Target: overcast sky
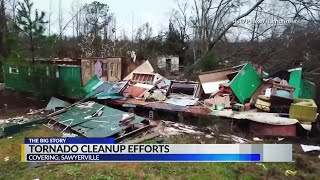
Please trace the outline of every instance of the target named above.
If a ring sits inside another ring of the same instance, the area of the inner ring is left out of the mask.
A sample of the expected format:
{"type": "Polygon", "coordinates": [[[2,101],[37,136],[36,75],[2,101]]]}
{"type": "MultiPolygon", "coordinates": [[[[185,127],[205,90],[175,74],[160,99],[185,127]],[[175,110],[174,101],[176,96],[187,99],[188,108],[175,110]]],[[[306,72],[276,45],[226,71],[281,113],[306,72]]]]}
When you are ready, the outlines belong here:
{"type": "MultiPolygon", "coordinates": [[[[133,21],[133,13],[134,15],[134,29],[136,29],[143,24],[147,22],[151,24],[153,28],[154,34],[158,32],[162,28],[167,28],[169,20],[170,14],[175,5],[175,0],[98,0],[99,2],[108,4],[110,8],[110,12],[115,14],[117,21],[117,29],[121,32],[124,28],[128,33],[130,38],[133,21]]],[[[52,28],[53,32],[57,33],[58,27],[58,18],[59,0],[52,0],[52,9],[53,13],[51,17],[53,21],[56,20],[52,28]]],[[[62,0],[62,7],[64,11],[63,15],[65,24],[71,19],[71,7],[73,0],[62,0]]],[[[50,0],[33,0],[34,4],[34,7],[45,12],[49,12],[50,0]]],[[[93,2],[95,0],[79,0],[82,4],[89,3],[93,2]]],[[[67,34],[71,35],[72,31],[71,27],[66,30],[67,34]]]]}

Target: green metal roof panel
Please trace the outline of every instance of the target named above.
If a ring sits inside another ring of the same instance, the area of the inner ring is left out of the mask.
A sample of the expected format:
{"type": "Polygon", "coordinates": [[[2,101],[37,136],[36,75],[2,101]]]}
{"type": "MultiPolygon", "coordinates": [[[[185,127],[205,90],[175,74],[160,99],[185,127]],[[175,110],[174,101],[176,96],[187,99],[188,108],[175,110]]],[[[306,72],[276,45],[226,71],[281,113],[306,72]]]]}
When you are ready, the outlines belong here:
{"type": "MultiPolygon", "coordinates": [[[[57,117],[57,121],[63,125],[71,127],[71,129],[86,137],[108,137],[120,132],[121,131],[128,128],[128,126],[120,126],[119,123],[122,119],[123,115],[128,113],[102,105],[97,103],[91,102],[85,102],[87,103],[80,104],[72,108],[68,111],[58,116],[57,117]],[[104,106],[103,113],[100,117],[94,117],[89,119],[85,117],[88,117],[97,111],[104,106]]],[[[130,123],[133,124],[142,122],[145,118],[139,116],[135,116],[135,119],[130,123]]]]}
{"type": "Polygon", "coordinates": [[[122,99],[124,98],[123,95],[122,95],[118,93],[109,93],[104,92],[97,94],[95,97],[98,99],[122,99]]]}
{"type": "Polygon", "coordinates": [[[101,80],[96,76],[95,76],[88,82],[87,82],[83,88],[87,93],[91,92],[104,83],[102,80],[101,80]]]}
{"type": "Polygon", "coordinates": [[[253,67],[252,64],[249,63],[245,65],[233,79],[230,84],[230,86],[232,90],[238,99],[243,105],[247,99],[251,98],[251,97],[258,87],[261,85],[262,81],[257,73],[253,67]]]}

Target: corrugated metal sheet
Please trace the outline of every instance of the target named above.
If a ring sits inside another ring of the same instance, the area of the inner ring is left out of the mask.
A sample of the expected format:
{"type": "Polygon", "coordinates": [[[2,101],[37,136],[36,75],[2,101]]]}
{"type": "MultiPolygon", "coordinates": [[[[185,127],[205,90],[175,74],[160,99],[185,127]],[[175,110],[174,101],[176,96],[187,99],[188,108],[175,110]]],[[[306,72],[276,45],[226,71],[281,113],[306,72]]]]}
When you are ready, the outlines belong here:
{"type": "MultiPolygon", "coordinates": [[[[87,102],[73,107],[66,112],[57,116],[56,121],[61,124],[70,128],[80,134],[86,137],[109,137],[118,133],[123,130],[128,128],[128,126],[120,126],[119,123],[122,119],[123,115],[128,114],[128,113],[115,109],[97,103],[91,102],[87,102]],[[91,115],[102,107],[104,107],[103,114],[99,117],[89,119],[85,117],[87,117],[91,115]]],[[[145,118],[139,116],[135,116],[135,118],[131,124],[139,123],[143,121],[145,118]]]]}
{"type": "Polygon", "coordinates": [[[96,98],[101,100],[112,99],[122,99],[124,98],[121,94],[117,93],[113,93],[103,92],[101,93],[100,93],[95,96],[96,98]]]}
{"type": "Polygon", "coordinates": [[[66,107],[71,105],[70,103],[54,97],[51,97],[51,98],[45,109],[45,110],[50,111],[55,111],[57,107],[66,107]]]}
{"type": "Polygon", "coordinates": [[[26,66],[18,66],[18,73],[10,73],[10,65],[4,64],[3,68],[5,80],[5,87],[26,92],[41,93],[50,97],[55,94],[57,94],[71,98],[83,98],[85,94],[84,93],[81,87],[81,72],[79,66],[59,66],[55,64],[36,64],[30,67],[26,66]]]}
{"type": "Polygon", "coordinates": [[[101,80],[96,76],[95,76],[91,79],[90,80],[90,81],[85,84],[83,88],[87,93],[89,93],[95,90],[101,85],[104,83],[102,80],[101,80]]]}

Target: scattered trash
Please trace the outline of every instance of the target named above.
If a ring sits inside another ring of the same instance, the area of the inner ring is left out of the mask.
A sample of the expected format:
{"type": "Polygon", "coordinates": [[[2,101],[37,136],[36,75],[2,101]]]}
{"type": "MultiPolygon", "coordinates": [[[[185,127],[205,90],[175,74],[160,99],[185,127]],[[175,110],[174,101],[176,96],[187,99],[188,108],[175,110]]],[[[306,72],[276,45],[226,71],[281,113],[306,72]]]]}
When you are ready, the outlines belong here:
{"type": "Polygon", "coordinates": [[[30,112],[26,114],[28,115],[32,115],[40,113],[43,113],[44,109],[45,108],[36,110],[30,109],[30,112]]]}
{"type": "Polygon", "coordinates": [[[295,176],[297,173],[297,171],[287,170],[285,172],[286,177],[287,176],[295,176]]]}
{"type": "Polygon", "coordinates": [[[94,107],[92,106],[96,103],[94,102],[92,102],[88,101],[90,102],[85,102],[77,105],[78,108],[85,109],[90,109],[94,107]]]}
{"type": "Polygon", "coordinates": [[[244,138],[233,135],[222,135],[224,134],[220,135],[221,138],[222,136],[224,140],[230,140],[236,143],[243,144],[251,143],[253,142],[249,140],[244,138]]]}
{"type": "MultiPolygon", "coordinates": [[[[52,97],[45,109],[30,109],[27,115],[45,114],[44,110],[55,112],[48,115],[49,121],[48,125],[52,128],[56,124],[66,127],[61,131],[63,137],[74,137],[78,135],[71,133],[64,133],[70,129],[74,130],[77,134],[87,137],[108,137],[116,134],[121,139],[127,134],[129,129],[135,131],[151,126],[148,120],[135,114],[135,108],[147,108],[155,112],[158,110],[178,112],[179,120],[183,120],[184,113],[210,115],[241,120],[250,120],[249,125],[250,132],[260,137],[264,135],[279,137],[296,136],[296,123],[301,124],[304,129],[308,130],[300,121],[312,122],[316,120],[317,107],[313,99],[303,99],[302,95],[306,84],[313,88],[312,84],[302,79],[302,68],[277,73],[270,76],[261,76],[268,74],[259,69],[255,65],[248,63],[230,68],[200,73],[199,78],[200,82],[194,82],[186,80],[182,81],[174,79],[170,80],[155,72],[149,61],[145,61],[125,78],[119,82],[106,82],[103,77],[94,76],[84,85],[85,98],[74,104],[52,97]],[[130,105],[129,113],[108,107],[108,105],[122,106],[128,104],[130,105]],[[91,98],[101,101],[104,105],[91,101],[86,101],[91,98]],[[298,75],[291,77],[291,73],[298,75]],[[294,79],[298,83],[292,83],[294,79]],[[282,76],[283,73],[289,76],[282,76]]],[[[200,131],[197,127],[169,121],[161,121],[156,132],[146,133],[134,142],[147,138],[185,134],[190,134],[199,138],[203,137],[210,138],[218,137],[236,143],[264,142],[259,138],[254,136],[253,141],[230,134],[210,134],[200,131]]],[[[34,121],[28,116],[19,116],[14,118],[0,119],[0,124],[26,124],[30,126],[36,125],[28,122],[34,121]]],[[[300,145],[305,152],[320,150],[320,146],[300,145]]],[[[12,131],[16,126],[9,127],[12,131]]],[[[282,142],[285,138],[278,138],[282,142]]],[[[5,110],[8,104],[4,104],[5,110]]]]}
{"type": "Polygon", "coordinates": [[[0,124],[6,124],[10,123],[15,124],[22,124],[28,122],[29,122],[32,120],[23,116],[17,116],[19,117],[15,117],[6,119],[0,119],[0,124]]]}
{"type": "Polygon", "coordinates": [[[12,136],[8,136],[10,137],[7,137],[7,139],[12,139],[12,136]]]}
{"type": "Polygon", "coordinates": [[[5,162],[9,161],[10,157],[5,157],[4,160],[5,162]]]}
{"type": "Polygon", "coordinates": [[[78,137],[78,135],[73,133],[67,133],[63,132],[62,135],[62,137],[78,137]]]}
{"type": "Polygon", "coordinates": [[[183,134],[201,135],[204,135],[204,133],[200,131],[197,131],[195,126],[191,126],[180,123],[177,123],[169,121],[161,121],[162,123],[158,126],[160,126],[158,131],[159,131],[160,134],[164,136],[173,136],[183,134]]]}
{"type": "Polygon", "coordinates": [[[268,169],[264,164],[260,163],[255,163],[259,166],[262,166],[264,170],[268,170],[268,169]]]}
{"type": "Polygon", "coordinates": [[[309,145],[305,145],[301,144],[301,146],[304,152],[316,151],[320,151],[320,146],[309,145]]]}
{"type": "Polygon", "coordinates": [[[205,135],[206,138],[213,138],[213,136],[211,135],[205,135]]]}
{"type": "Polygon", "coordinates": [[[253,141],[259,142],[263,142],[263,140],[257,137],[255,137],[254,136],[253,141]]]}

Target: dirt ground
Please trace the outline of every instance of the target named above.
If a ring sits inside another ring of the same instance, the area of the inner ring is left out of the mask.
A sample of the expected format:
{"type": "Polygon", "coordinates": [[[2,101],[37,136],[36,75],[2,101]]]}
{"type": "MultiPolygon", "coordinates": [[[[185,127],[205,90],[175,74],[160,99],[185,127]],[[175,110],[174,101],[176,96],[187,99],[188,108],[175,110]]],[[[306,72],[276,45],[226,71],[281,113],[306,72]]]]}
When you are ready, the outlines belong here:
{"type": "MultiPolygon", "coordinates": [[[[300,147],[301,139],[286,139],[280,142],[276,139],[272,138],[264,139],[264,141],[258,143],[293,143],[294,151],[293,162],[287,163],[84,163],[55,165],[49,164],[42,164],[37,168],[32,168],[30,163],[20,163],[20,145],[25,137],[57,137],[61,134],[42,125],[37,126],[11,136],[0,139],[0,179],[84,179],[91,179],[95,180],[110,179],[244,179],[244,180],[257,179],[319,179],[320,175],[320,160],[319,153],[304,153],[300,147]],[[288,170],[296,172],[296,175],[290,174],[284,174],[288,170]]],[[[26,115],[32,109],[37,109],[44,108],[48,102],[44,101],[39,101],[25,94],[9,91],[0,93],[0,119],[26,115]],[[7,104],[6,109],[4,104],[7,104]]],[[[194,143],[192,144],[203,143],[227,143],[229,142],[217,139],[203,139],[186,135],[167,137],[164,143],[173,144],[194,143]]],[[[218,129],[220,133],[234,133],[238,136],[244,137],[252,140],[250,136],[236,128],[230,129],[230,122],[225,123],[221,120],[215,120],[212,126],[214,132],[218,129]]],[[[156,140],[149,140],[141,143],[156,143],[156,140]]]]}
{"type": "Polygon", "coordinates": [[[19,116],[24,116],[31,111],[30,110],[30,109],[37,110],[35,109],[40,109],[45,107],[47,103],[47,101],[43,100],[44,101],[38,100],[30,94],[8,90],[2,90],[4,91],[0,91],[0,119],[4,119],[19,116]]]}

